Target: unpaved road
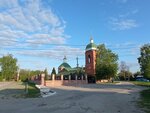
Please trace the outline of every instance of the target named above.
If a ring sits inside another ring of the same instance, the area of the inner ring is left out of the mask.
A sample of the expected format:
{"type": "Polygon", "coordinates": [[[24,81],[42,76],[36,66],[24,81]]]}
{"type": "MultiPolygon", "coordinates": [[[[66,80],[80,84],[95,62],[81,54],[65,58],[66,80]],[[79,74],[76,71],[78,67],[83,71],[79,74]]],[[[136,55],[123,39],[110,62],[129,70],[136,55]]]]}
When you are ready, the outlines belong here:
{"type": "MultiPolygon", "coordinates": [[[[107,84],[108,85],[102,84],[91,84],[83,85],[79,87],[78,86],[74,87],[69,87],[65,86],[63,87],[51,88],[56,91],[56,95],[51,96],[46,98],[35,98],[25,99],[17,98],[0,98],[0,113],[144,113],[138,107],[136,103],[137,100],[138,102],[139,95],[139,91],[143,90],[145,88],[137,86],[127,82],[122,82],[120,83],[115,85],[111,85],[107,84]]],[[[7,83],[4,88],[9,87],[9,88],[14,86],[17,87],[14,82],[14,84],[10,85],[10,83],[7,83]]],[[[5,89],[3,88],[0,82],[0,95],[3,90],[5,89]]],[[[7,93],[5,93],[5,96],[7,97],[7,93]]],[[[21,88],[23,86],[18,86],[18,88],[20,87],[21,88]]]]}

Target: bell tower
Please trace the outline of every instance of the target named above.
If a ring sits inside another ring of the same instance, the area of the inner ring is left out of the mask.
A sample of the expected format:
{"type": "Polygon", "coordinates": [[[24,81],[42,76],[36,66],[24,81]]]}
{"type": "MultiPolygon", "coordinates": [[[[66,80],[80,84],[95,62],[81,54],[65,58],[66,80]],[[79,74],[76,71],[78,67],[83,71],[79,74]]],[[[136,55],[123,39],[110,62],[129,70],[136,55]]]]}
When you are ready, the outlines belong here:
{"type": "Polygon", "coordinates": [[[95,83],[96,81],[95,75],[96,63],[96,53],[97,47],[95,43],[94,45],[94,42],[92,38],[91,37],[90,42],[86,47],[85,56],[85,71],[88,77],[88,83],[95,83]]]}

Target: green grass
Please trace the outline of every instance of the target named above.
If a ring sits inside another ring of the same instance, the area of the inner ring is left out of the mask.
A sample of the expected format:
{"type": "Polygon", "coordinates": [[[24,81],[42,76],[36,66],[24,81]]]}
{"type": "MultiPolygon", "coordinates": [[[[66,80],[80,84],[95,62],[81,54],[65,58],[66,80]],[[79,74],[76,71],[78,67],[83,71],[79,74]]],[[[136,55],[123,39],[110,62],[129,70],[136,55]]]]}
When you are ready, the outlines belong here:
{"type": "Polygon", "coordinates": [[[134,83],[136,85],[149,87],[149,88],[140,92],[140,101],[138,102],[139,106],[143,108],[146,113],[150,113],[150,82],[146,82],[134,81],[135,82],[131,82],[134,83]]]}
{"type": "Polygon", "coordinates": [[[141,97],[139,103],[139,105],[143,108],[146,113],[150,113],[150,87],[149,89],[141,91],[140,93],[141,97]]]}
{"type": "Polygon", "coordinates": [[[98,82],[95,84],[111,84],[109,85],[113,84],[116,84],[120,82],[116,81],[113,81],[115,82],[98,82]]]}
{"type": "Polygon", "coordinates": [[[40,90],[37,88],[36,88],[34,83],[28,83],[28,93],[26,94],[25,95],[26,98],[35,98],[40,96],[40,90]]]}
{"type": "Polygon", "coordinates": [[[136,85],[143,86],[150,87],[150,82],[146,82],[136,81],[131,82],[134,83],[136,85]]]}

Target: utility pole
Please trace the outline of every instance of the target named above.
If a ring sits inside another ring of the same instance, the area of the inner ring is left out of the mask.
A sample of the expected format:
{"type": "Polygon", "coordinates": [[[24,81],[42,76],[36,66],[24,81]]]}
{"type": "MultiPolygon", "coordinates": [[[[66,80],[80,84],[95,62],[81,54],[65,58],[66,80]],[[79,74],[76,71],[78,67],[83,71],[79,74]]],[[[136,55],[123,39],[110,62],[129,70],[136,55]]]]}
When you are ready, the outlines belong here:
{"type": "Polygon", "coordinates": [[[78,57],[76,58],[77,62],[77,69],[79,66],[78,61],[78,57]]]}

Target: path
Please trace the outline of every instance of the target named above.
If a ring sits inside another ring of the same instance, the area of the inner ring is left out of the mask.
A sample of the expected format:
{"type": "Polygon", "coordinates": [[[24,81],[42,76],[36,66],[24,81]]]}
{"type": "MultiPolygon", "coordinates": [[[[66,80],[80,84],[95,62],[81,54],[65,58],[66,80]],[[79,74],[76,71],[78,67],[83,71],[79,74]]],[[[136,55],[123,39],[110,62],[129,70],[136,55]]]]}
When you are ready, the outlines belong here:
{"type": "Polygon", "coordinates": [[[94,84],[83,85],[79,87],[69,87],[65,86],[61,87],[53,88],[57,93],[57,94],[46,98],[42,98],[22,99],[10,99],[4,100],[6,99],[0,99],[0,113],[144,113],[137,107],[136,102],[139,97],[139,91],[143,90],[145,88],[138,86],[136,86],[127,82],[120,82],[122,83],[116,85],[94,84]]]}

